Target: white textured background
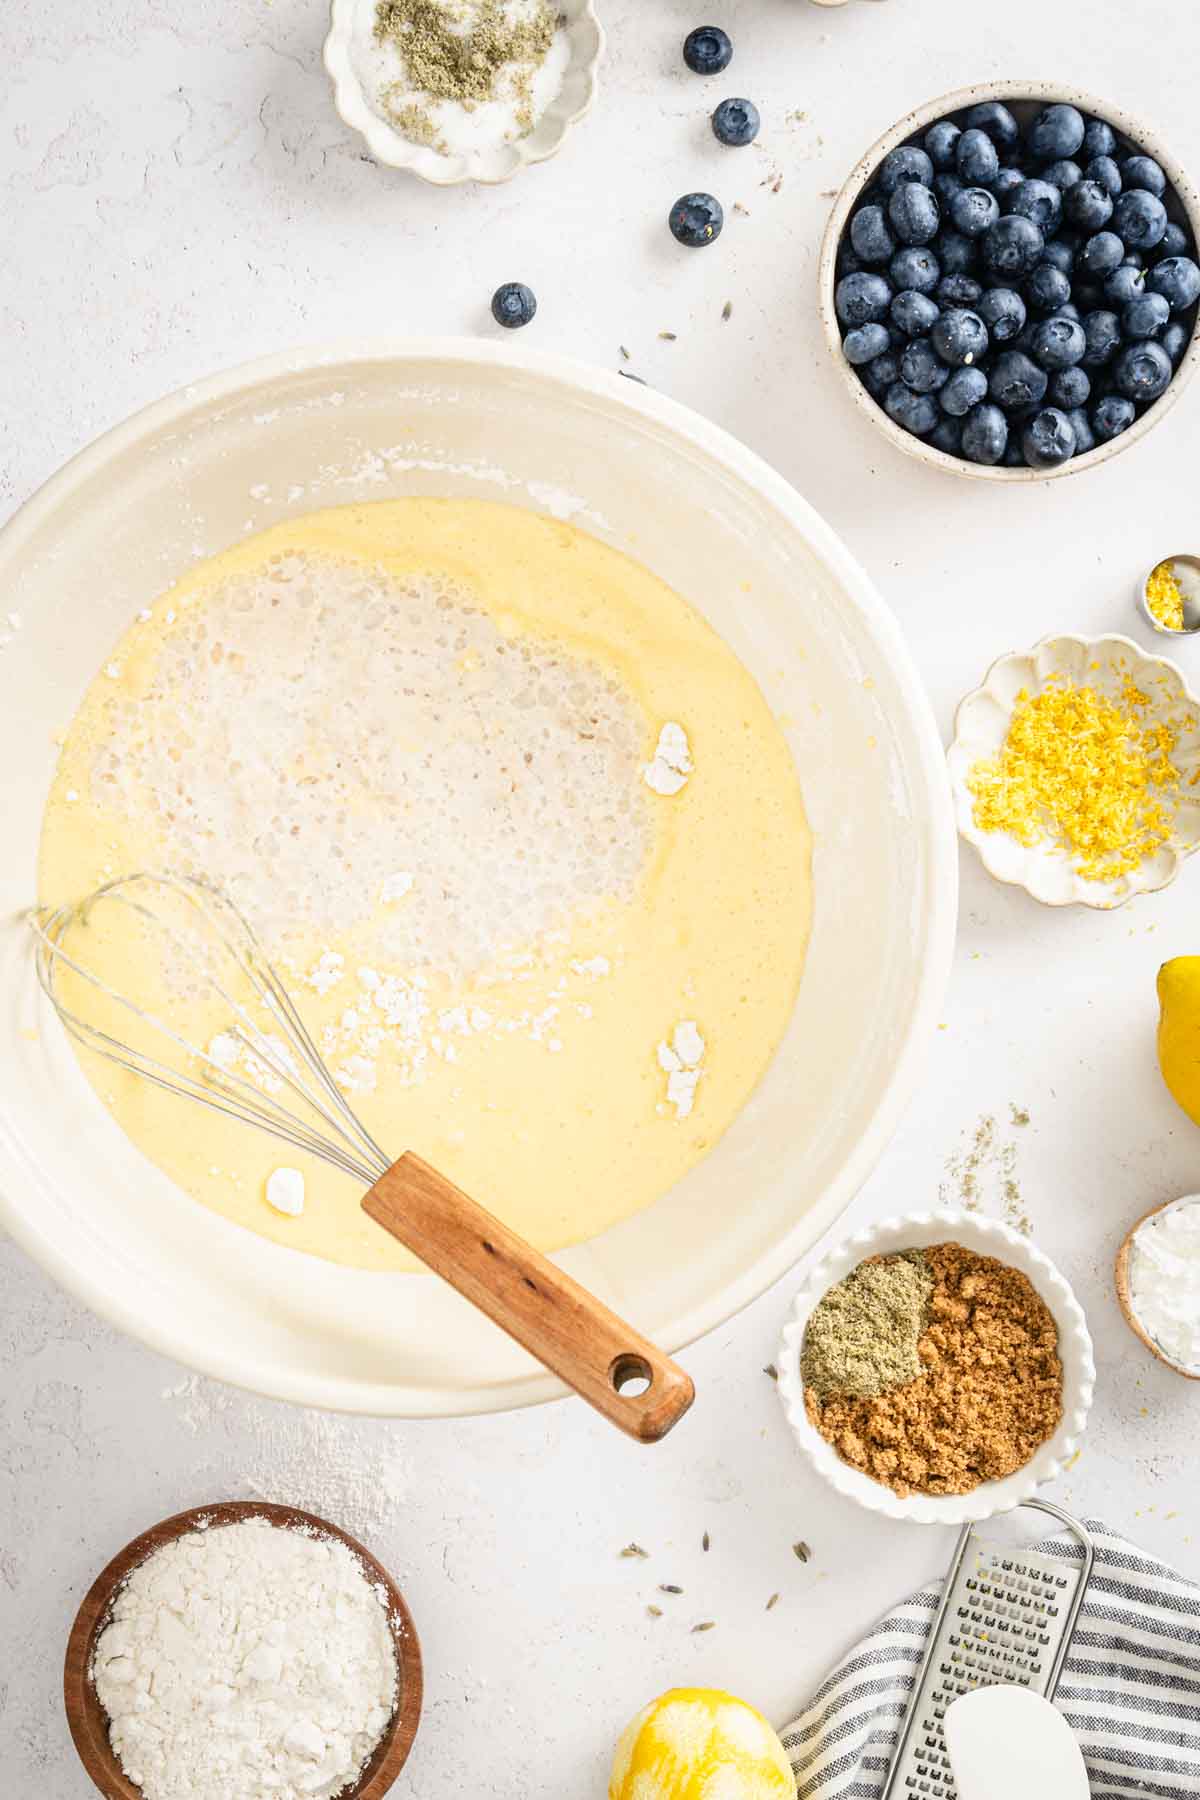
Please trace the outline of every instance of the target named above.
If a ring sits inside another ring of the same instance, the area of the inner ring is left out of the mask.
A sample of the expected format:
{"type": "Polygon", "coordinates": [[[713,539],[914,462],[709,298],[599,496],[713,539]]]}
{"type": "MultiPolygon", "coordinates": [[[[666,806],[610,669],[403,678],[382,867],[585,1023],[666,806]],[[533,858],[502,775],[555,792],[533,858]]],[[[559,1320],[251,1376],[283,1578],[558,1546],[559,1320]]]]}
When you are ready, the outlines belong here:
{"type": "MultiPolygon", "coordinates": [[[[93,435],[169,389],[238,359],[322,338],[386,330],[492,332],[487,300],[501,279],[527,279],[542,307],[522,342],[613,366],[624,343],[637,373],[715,417],[776,463],[842,532],[899,611],[943,722],[994,655],[1056,629],[1137,629],[1128,598],[1137,572],[1165,552],[1199,547],[1200,389],[1147,442],[1099,473],[1016,493],[927,474],[883,444],[840,392],[816,330],[812,279],[827,196],[876,133],[926,97],[987,76],[1058,76],[1144,113],[1193,171],[1200,163],[1194,82],[1168,75],[1200,64],[1200,12],[1163,0],[963,5],[957,0],[904,0],[827,12],[797,1],[598,0],[611,45],[600,104],[555,161],[498,190],[433,191],[366,162],[333,113],[318,57],[325,16],[317,0],[93,0],[85,7],[7,0],[0,15],[0,508],[5,515],[93,435]],[[702,254],[678,250],[664,225],[673,198],[708,186],[727,203],[725,235],[702,254]],[[677,50],[684,31],[709,16],[728,24],[737,45],[730,73],[708,84],[684,72],[677,50]],[[728,92],[754,97],[766,121],[758,147],[726,152],[710,138],[707,110],[728,92]]],[[[300,1413],[200,1382],[99,1325],[0,1241],[0,1793],[28,1800],[86,1800],[57,1698],[64,1635],[90,1576],[132,1533],[179,1506],[252,1492],[313,1504],[361,1531],[404,1583],[427,1652],[427,1713],[401,1790],[421,1799],[582,1800],[602,1795],[610,1745],[627,1715],[665,1684],[695,1680],[733,1686],[782,1722],[859,1627],[948,1556],[950,1536],[891,1526],[833,1503],[795,1457],[765,1375],[792,1281],[687,1355],[701,1398],[677,1436],[652,1452],[619,1441],[575,1404],[481,1422],[375,1425],[300,1413]],[[657,1622],[644,1614],[659,1579],[686,1587],[657,1622]],[[630,1537],[654,1552],[647,1564],[616,1557],[630,1537]],[[800,1537],[814,1553],[802,1568],[789,1548],[800,1537]]],[[[1200,1391],[1153,1365],[1123,1328],[1109,1284],[1110,1259],[1127,1222],[1152,1203],[1200,1186],[1200,1137],[1165,1096],[1153,1065],[1154,973],[1162,956],[1200,949],[1195,868],[1171,892],[1111,917],[1045,913],[966,864],[959,962],[926,1086],[854,1218],[933,1202],[948,1159],[989,1112],[1016,1146],[1017,1176],[1040,1242],[1078,1287],[1097,1339],[1100,1391],[1083,1455],[1054,1498],[1104,1515],[1200,1578],[1200,1539],[1192,1540],[1200,1391]],[[1006,1131],[1009,1102],[1030,1108],[1030,1127],[1006,1131]]],[[[983,1204],[1000,1210],[995,1169],[983,1204]]]]}

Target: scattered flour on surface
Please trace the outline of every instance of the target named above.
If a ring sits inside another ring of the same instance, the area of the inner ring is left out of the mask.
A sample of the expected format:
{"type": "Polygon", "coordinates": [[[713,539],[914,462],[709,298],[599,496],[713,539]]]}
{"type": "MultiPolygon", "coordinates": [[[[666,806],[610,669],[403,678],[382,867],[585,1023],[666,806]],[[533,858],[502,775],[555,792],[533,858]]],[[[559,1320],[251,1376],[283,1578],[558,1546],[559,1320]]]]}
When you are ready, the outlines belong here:
{"type": "Polygon", "coordinates": [[[645,784],[658,794],[669,797],[681,791],[693,770],[689,742],[682,726],[674,721],[662,725],[652,762],[644,766],[642,773],[645,784]]]}
{"type": "Polygon", "coordinates": [[[657,1048],[657,1059],[660,1070],[667,1075],[666,1103],[674,1107],[677,1120],[687,1118],[692,1113],[698,1084],[703,1072],[702,1067],[706,1044],[694,1021],[684,1020],[677,1024],[670,1039],[661,1041],[657,1048]]]}

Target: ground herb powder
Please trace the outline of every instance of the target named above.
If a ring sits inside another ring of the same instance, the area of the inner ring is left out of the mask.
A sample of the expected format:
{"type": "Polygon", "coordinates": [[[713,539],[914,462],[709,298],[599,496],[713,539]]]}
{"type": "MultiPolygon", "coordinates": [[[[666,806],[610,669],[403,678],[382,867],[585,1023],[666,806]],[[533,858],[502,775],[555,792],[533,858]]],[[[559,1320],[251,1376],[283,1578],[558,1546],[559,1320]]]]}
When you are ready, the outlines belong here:
{"type": "Polygon", "coordinates": [[[805,1331],[801,1363],[803,1385],[823,1401],[831,1395],[872,1396],[915,1380],[921,1373],[918,1344],[933,1279],[923,1254],[908,1250],[898,1255],[866,1259],[825,1295],[811,1315],[805,1331]]]}
{"type": "MultiPolygon", "coordinates": [[[[400,101],[390,109],[399,128],[417,142],[431,142],[437,132],[425,111],[411,99],[413,89],[431,101],[455,101],[468,110],[497,97],[499,77],[513,64],[512,88],[518,99],[517,125],[523,132],[532,128],[531,82],[552,44],[558,16],[547,0],[536,0],[516,18],[503,0],[380,0],[376,8],[375,39],[393,44],[403,58],[407,79],[407,103],[400,101]]],[[[396,84],[382,95],[400,94],[405,84],[396,84]]]]}

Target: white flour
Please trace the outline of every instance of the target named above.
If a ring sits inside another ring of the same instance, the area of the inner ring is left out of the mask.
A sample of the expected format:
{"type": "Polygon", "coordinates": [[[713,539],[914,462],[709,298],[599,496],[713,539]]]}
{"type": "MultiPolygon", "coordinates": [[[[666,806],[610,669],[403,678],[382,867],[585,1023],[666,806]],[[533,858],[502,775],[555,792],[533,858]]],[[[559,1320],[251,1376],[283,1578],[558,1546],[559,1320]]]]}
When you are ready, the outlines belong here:
{"type": "Polygon", "coordinates": [[[701,1066],[707,1045],[694,1021],[684,1020],[677,1024],[670,1039],[659,1043],[656,1054],[660,1069],[667,1075],[666,1102],[674,1107],[677,1119],[688,1118],[693,1110],[696,1090],[702,1074],[701,1066]]]}
{"type": "Polygon", "coordinates": [[[385,1599],[345,1544],[250,1519],[188,1534],[161,1549],[133,1572],[117,1595],[110,1622],[98,1639],[92,1668],[97,1694],[109,1717],[111,1741],[125,1772],[149,1800],[331,1800],[355,1779],[382,1736],[396,1703],[397,1673],[385,1599]]]}
{"type": "Polygon", "coordinates": [[[643,768],[643,780],[652,791],[665,797],[673,796],[684,788],[693,768],[689,742],[683,727],[678,722],[670,721],[662,725],[652,761],[643,768]]]}

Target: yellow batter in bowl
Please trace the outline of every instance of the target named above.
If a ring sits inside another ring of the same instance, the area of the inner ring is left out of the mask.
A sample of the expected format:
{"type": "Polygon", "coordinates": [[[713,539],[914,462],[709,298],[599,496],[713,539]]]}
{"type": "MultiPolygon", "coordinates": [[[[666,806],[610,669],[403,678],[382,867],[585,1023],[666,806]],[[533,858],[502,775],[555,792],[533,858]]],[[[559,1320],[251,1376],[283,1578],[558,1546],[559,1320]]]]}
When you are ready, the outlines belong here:
{"type": "MultiPolygon", "coordinates": [[[[798,991],[811,915],[810,840],[794,761],[757,685],[728,647],[682,598],[640,566],[575,527],[497,503],[408,499],[324,510],[273,528],[198,566],[134,621],[89,689],[63,744],[41,837],[40,898],[56,906],[137,868],[204,873],[228,889],[259,930],[351,1104],[388,1151],[415,1149],[543,1250],[586,1239],[653,1202],[705,1155],[744,1105],[783,1035],[798,991]]],[[[352,1181],[238,1124],[203,1114],[85,1054],[88,1077],[132,1140],[194,1198],[263,1237],[368,1270],[413,1267],[410,1257],[361,1213],[352,1181]],[[283,1165],[303,1176],[303,1211],[281,1213],[267,1199],[267,1181],[283,1165]]],[[[220,1047],[229,1022],[165,968],[147,971],[141,941],[110,932],[100,947],[114,989],[150,982],[190,1038],[220,1047]]]]}

